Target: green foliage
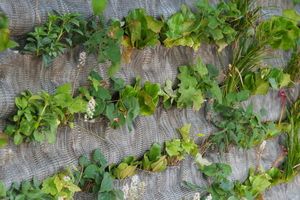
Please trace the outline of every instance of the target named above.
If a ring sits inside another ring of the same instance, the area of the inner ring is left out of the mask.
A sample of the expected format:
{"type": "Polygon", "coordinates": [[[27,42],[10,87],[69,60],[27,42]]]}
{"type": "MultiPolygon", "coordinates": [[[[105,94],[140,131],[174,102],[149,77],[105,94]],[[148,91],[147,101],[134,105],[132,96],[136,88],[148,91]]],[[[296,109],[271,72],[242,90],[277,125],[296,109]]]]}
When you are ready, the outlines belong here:
{"type": "Polygon", "coordinates": [[[280,88],[285,87],[291,84],[290,75],[286,73],[283,72],[283,69],[272,68],[270,67],[265,67],[267,68],[262,68],[258,71],[253,72],[249,72],[245,77],[243,83],[243,89],[248,90],[250,91],[250,95],[266,95],[268,92],[270,85],[274,90],[278,90],[280,88]]]}
{"type": "Polygon", "coordinates": [[[182,137],[182,139],[174,139],[171,141],[166,141],[165,144],[165,148],[167,157],[166,157],[168,166],[169,165],[174,165],[178,164],[179,161],[185,158],[186,155],[191,154],[195,154],[195,152],[198,152],[197,146],[194,142],[190,137],[190,128],[191,124],[189,124],[179,129],[178,129],[182,137]]]}
{"type": "Polygon", "coordinates": [[[164,88],[164,91],[168,97],[164,99],[164,104],[165,108],[169,109],[174,101],[177,103],[177,108],[183,109],[191,105],[195,111],[200,109],[205,98],[214,98],[218,99],[218,101],[222,102],[222,97],[220,89],[216,80],[219,72],[217,67],[213,65],[205,65],[201,62],[201,58],[198,58],[195,65],[184,66],[180,66],[179,69],[181,73],[177,75],[177,76],[180,81],[178,85],[179,88],[175,90],[172,89],[172,85],[171,81],[167,78],[166,85],[164,88]]]}
{"type": "Polygon", "coordinates": [[[48,194],[52,196],[56,199],[60,197],[66,199],[66,200],[73,199],[74,193],[81,190],[78,186],[74,184],[75,178],[69,168],[66,165],[66,170],[58,174],[56,174],[52,177],[48,178],[43,181],[41,190],[46,194],[48,194]]]}
{"type": "Polygon", "coordinates": [[[94,161],[88,162],[87,158],[83,156],[79,160],[79,164],[82,168],[82,172],[78,171],[75,172],[76,182],[78,182],[78,186],[85,192],[92,192],[98,195],[98,200],[104,199],[106,200],[110,200],[123,199],[124,193],[120,190],[114,189],[113,180],[108,172],[105,171],[107,163],[105,157],[101,154],[100,149],[96,149],[93,154],[94,161]]]}
{"type": "Polygon", "coordinates": [[[42,90],[37,94],[33,95],[30,91],[20,93],[23,97],[15,97],[15,103],[18,109],[17,114],[13,116],[11,120],[16,124],[12,125],[7,125],[4,133],[9,136],[14,138],[15,145],[19,145],[25,137],[27,143],[31,141],[43,142],[45,136],[50,143],[54,143],[56,136],[55,136],[57,129],[59,125],[71,125],[69,121],[73,120],[75,113],[81,112],[85,112],[87,108],[87,103],[80,97],[73,98],[70,91],[71,87],[71,84],[65,84],[57,88],[55,94],[51,95],[42,90]]]}
{"type": "Polygon", "coordinates": [[[290,74],[291,78],[292,81],[297,82],[299,83],[300,81],[300,38],[297,39],[299,40],[295,40],[294,43],[293,49],[292,53],[291,58],[287,66],[285,71],[289,74],[290,74]]]}
{"type": "MultiPolygon", "coordinates": [[[[54,196],[48,195],[44,193],[41,189],[41,187],[39,181],[35,178],[34,177],[32,183],[31,183],[28,181],[23,181],[20,186],[16,183],[13,183],[10,190],[7,191],[5,197],[7,196],[10,200],[19,200],[23,199],[30,200],[34,200],[38,199],[43,200],[54,200],[54,196]]],[[[5,193],[5,185],[4,188],[4,195],[5,193]]],[[[1,197],[1,193],[0,195],[1,197]]]]}
{"type": "Polygon", "coordinates": [[[300,0],[292,0],[293,4],[296,5],[299,3],[300,3],[300,0]]]}
{"type": "Polygon", "coordinates": [[[114,163],[109,165],[108,169],[110,174],[113,179],[124,179],[129,177],[136,173],[135,172],[135,171],[138,166],[141,162],[136,161],[137,156],[129,156],[125,158],[124,158],[120,164],[118,165],[114,164],[114,163]]]}
{"type": "Polygon", "coordinates": [[[156,143],[155,143],[151,146],[150,151],[149,151],[144,154],[142,162],[140,165],[140,168],[144,170],[155,172],[157,172],[161,171],[165,169],[167,165],[167,162],[166,155],[162,155],[161,152],[162,147],[160,144],[156,143]]]}
{"type": "Polygon", "coordinates": [[[159,21],[155,20],[153,16],[148,16],[146,12],[143,8],[139,8],[131,11],[130,12],[125,18],[125,30],[124,41],[121,43],[125,46],[128,46],[132,48],[142,49],[146,47],[147,46],[151,46],[149,47],[153,48],[160,43],[158,39],[159,38],[159,34],[158,34],[161,29],[163,25],[163,23],[159,21]]]}
{"type": "Polygon", "coordinates": [[[166,47],[179,46],[177,45],[185,46],[189,46],[196,50],[201,45],[202,41],[200,37],[200,36],[202,32],[200,28],[201,22],[201,20],[184,5],[182,5],[181,8],[182,13],[177,13],[171,16],[167,22],[163,17],[164,24],[163,28],[161,32],[162,41],[166,47]]]}
{"type": "Polygon", "coordinates": [[[256,168],[252,167],[251,166],[248,179],[242,183],[241,183],[238,181],[235,182],[235,192],[241,196],[246,197],[251,196],[249,197],[255,196],[259,194],[272,184],[271,183],[270,180],[272,179],[270,175],[269,174],[265,172],[257,174],[254,173],[255,169],[256,168]]]}
{"type": "Polygon", "coordinates": [[[261,22],[257,28],[258,36],[258,37],[262,38],[266,38],[267,41],[270,45],[272,49],[278,49],[287,50],[292,48],[294,44],[294,40],[299,37],[300,33],[300,28],[296,26],[299,19],[300,19],[300,15],[297,14],[294,9],[288,9],[283,12],[283,17],[273,16],[272,16],[270,20],[265,21],[261,22]]]}
{"type": "Polygon", "coordinates": [[[209,43],[215,42],[219,47],[218,51],[221,51],[223,49],[235,39],[236,32],[231,26],[229,22],[236,20],[240,17],[240,12],[234,3],[225,4],[227,3],[221,1],[217,3],[217,7],[212,7],[208,0],[200,0],[193,4],[198,8],[199,12],[198,14],[201,19],[201,24],[200,28],[204,31],[201,36],[203,40],[209,43]]]}
{"type": "Polygon", "coordinates": [[[110,26],[106,22],[105,16],[102,14],[100,14],[97,21],[95,16],[87,21],[82,18],[79,23],[78,29],[84,34],[76,34],[74,37],[74,44],[82,44],[87,46],[88,50],[88,55],[92,54],[94,53],[98,55],[98,63],[102,63],[108,60],[112,62],[111,66],[108,68],[107,72],[108,76],[112,76],[119,70],[121,63],[121,58],[120,43],[122,42],[123,38],[124,31],[121,27],[121,21],[113,20],[110,26]]]}
{"type": "Polygon", "coordinates": [[[63,14],[56,10],[57,15],[52,15],[48,13],[49,22],[48,22],[43,26],[38,26],[34,28],[34,32],[28,33],[29,37],[27,39],[28,42],[24,48],[25,51],[34,52],[37,57],[42,57],[44,62],[44,66],[47,67],[51,64],[52,59],[58,56],[60,52],[64,53],[64,48],[70,48],[73,44],[72,38],[74,33],[84,34],[76,27],[79,27],[79,21],[78,17],[82,15],[78,13],[65,13],[63,14]]]}
{"type": "MultiPolygon", "coordinates": [[[[210,140],[215,146],[219,147],[220,152],[223,152],[229,144],[233,144],[243,148],[251,149],[253,145],[254,146],[258,145],[267,135],[269,129],[268,124],[261,123],[261,116],[253,111],[253,105],[254,104],[250,103],[245,110],[240,106],[233,107],[220,104],[216,102],[214,106],[214,111],[219,113],[222,119],[220,120],[213,119],[215,124],[220,130],[212,134],[210,140]]],[[[234,93],[229,94],[225,97],[227,105],[236,105],[236,102],[240,102],[247,99],[249,92],[250,91],[242,92],[238,94],[234,93]]],[[[266,112],[262,109],[261,113],[263,114],[266,112]]]]}
{"type": "Polygon", "coordinates": [[[8,19],[5,15],[1,14],[0,15],[0,52],[8,48],[12,48],[18,46],[20,46],[15,42],[10,40],[10,36],[9,23],[8,19]]]}
{"type": "Polygon", "coordinates": [[[110,127],[116,129],[120,126],[127,124],[129,130],[132,130],[132,120],[138,116],[138,114],[145,115],[152,115],[156,109],[159,100],[159,96],[161,91],[161,87],[159,83],[154,84],[147,82],[144,83],[144,87],[141,87],[140,83],[141,77],[136,77],[136,84],[133,86],[128,85],[124,86],[125,81],[119,78],[111,77],[112,83],[113,81],[112,87],[108,88],[106,81],[98,74],[96,72],[92,71],[89,78],[92,82],[88,89],[84,88],[79,88],[82,94],[87,100],[91,101],[95,101],[96,105],[92,112],[92,113],[87,112],[87,120],[96,118],[97,121],[102,116],[106,116],[110,121],[110,127]],[[116,91],[118,95],[114,94],[116,91]]]}

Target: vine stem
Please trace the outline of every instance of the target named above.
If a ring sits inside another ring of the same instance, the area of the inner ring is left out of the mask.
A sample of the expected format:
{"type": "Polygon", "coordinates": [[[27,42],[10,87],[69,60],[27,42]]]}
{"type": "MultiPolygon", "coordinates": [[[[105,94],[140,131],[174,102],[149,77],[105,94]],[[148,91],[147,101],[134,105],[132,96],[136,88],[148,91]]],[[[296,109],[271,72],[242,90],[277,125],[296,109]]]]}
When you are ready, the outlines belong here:
{"type": "Polygon", "coordinates": [[[81,126],[77,124],[74,123],[74,125],[86,131],[99,138],[103,140],[104,141],[108,141],[98,135],[81,126]]]}

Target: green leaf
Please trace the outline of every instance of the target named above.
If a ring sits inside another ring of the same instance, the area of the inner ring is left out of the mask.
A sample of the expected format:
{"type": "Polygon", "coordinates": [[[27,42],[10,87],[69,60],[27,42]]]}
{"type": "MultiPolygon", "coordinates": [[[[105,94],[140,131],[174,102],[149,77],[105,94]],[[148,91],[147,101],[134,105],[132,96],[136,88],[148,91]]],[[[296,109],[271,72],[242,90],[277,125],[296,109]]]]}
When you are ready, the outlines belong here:
{"type": "Polygon", "coordinates": [[[248,90],[242,90],[241,92],[237,93],[237,97],[236,97],[238,102],[246,101],[249,97],[249,95],[250,91],[248,90]]]}
{"type": "MultiPolygon", "coordinates": [[[[286,9],[282,12],[282,16],[287,18],[296,26],[300,19],[300,15],[297,13],[295,9],[286,9]]],[[[299,4],[300,0],[297,0],[299,4]]],[[[293,0],[293,1],[294,5],[295,3],[294,4],[295,0],[293,0]]]]}
{"type": "Polygon", "coordinates": [[[95,164],[91,164],[87,166],[84,171],[83,177],[86,178],[90,178],[95,179],[96,176],[98,172],[98,168],[95,164]]]}
{"type": "Polygon", "coordinates": [[[103,101],[110,100],[111,100],[111,96],[108,90],[101,86],[98,86],[98,90],[97,91],[93,89],[91,92],[91,95],[98,98],[102,99],[103,101]]]}
{"type": "Polygon", "coordinates": [[[97,72],[93,71],[91,71],[90,74],[92,78],[98,80],[98,81],[102,81],[103,79],[97,72]]]}
{"type": "Polygon", "coordinates": [[[172,142],[166,141],[165,144],[165,149],[167,153],[168,156],[170,157],[175,155],[179,155],[179,154],[183,149],[181,147],[181,143],[180,139],[173,139],[172,142]]]}
{"type": "Polygon", "coordinates": [[[4,182],[5,181],[0,180],[0,197],[6,197],[6,186],[4,182]]]}
{"type": "Polygon", "coordinates": [[[121,63],[119,62],[112,62],[111,66],[107,69],[107,76],[110,77],[116,74],[119,70],[121,66],[121,63]]]}
{"type": "Polygon", "coordinates": [[[44,67],[49,67],[50,63],[51,65],[52,60],[51,56],[47,56],[49,55],[42,54],[43,64],[44,62],[44,67]]]}
{"type": "Polygon", "coordinates": [[[103,38],[104,36],[103,31],[99,30],[99,31],[94,32],[87,42],[85,43],[88,45],[99,45],[103,43],[104,42],[104,38],[103,38]]]}
{"type": "Polygon", "coordinates": [[[116,63],[120,63],[121,59],[121,57],[120,46],[118,44],[114,43],[109,43],[107,47],[106,49],[105,47],[105,50],[107,54],[107,55],[111,61],[116,63]]]}
{"type": "Polygon", "coordinates": [[[56,185],[54,183],[54,178],[56,177],[50,177],[52,178],[47,178],[43,181],[42,185],[42,189],[41,189],[44,193],[53,195],[57,194],[58,190],[57,192],[56,185]]]}
{"type": "Polygon", "coordinates": [[[113,90],[115,91],[119,91],[123,88],[125,81],[125,80],[120,78],[110,77],[113,82],[114,82],[114,86],[113,90]]]}
{"type": "Polygon", "coordinates": [[[104,156],[101,152],[99,148],[95,150],[93,154],[93,159],[97,162],[103,162],[103,159],[106,163],[106,160],[104,156]]]}
{"type": "Polygon", "coordinates": [[[107,4],[107,0],[92,0],[92,7],[94,14],[94,16],[97,16],[98,15],[105,10],[107,4]]]}
{"type": "Polygon", "coordinates": [[[109,191],[113,190],[114,187],[113,182],[111,178],[109,173],[107,172],[105,172],[103,176],[103,181],[102,179],[101,185],[100,192],[105,192],[105,191],[109,192],[109,191]]]}
{"type": "MultiPolygon", "coordinates": [[[[9,140],[7,136],[0,132],[0,149],[6,147],[8,143],[9,140]]],[[[1,184],[0,187],[1,189],[1,184]]]]}
{"type": "Polygon", "coordinates": [[[34,130],[33,134],[34,138],[37,142],[43,142],[44,140],[44,135],[39,132],[38,130],[34,130]]]}
{"type": "Polygon", "coordinates": [[[89,164],[88,159],[84,156],[83,156],[79,158],[79,165],[85,167],[87,167],[89,164]]]}
{"type": "Polygon", "coordinates": [[[14,143],[16,146],[21,144],[21,143],[23,139],[23,138],[20,133],[16,133],[14,136],[14,143]]]}
{"type": "Polygon", "coordinates": [[[195,157],[195,162],[199,168],[203,170],[204,166],[209,166],[213,163],[210,163],[205,157],[204,159],[200,153],[197,153],[195,157]]]}
{"type": "Polygon", "coordinates": [[[111,197],[111,195],[107,192],[102,192],[104,193],[101,192],[99,193],[98,194],[98,200],[112,200],[111,197]]]}

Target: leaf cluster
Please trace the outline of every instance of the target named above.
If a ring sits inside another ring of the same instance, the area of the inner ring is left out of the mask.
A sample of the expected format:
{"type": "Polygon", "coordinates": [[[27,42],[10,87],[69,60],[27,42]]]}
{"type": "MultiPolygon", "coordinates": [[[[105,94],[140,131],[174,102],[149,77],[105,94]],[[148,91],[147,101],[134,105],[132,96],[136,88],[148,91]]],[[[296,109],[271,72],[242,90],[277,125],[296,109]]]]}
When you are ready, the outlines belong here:
{"type": "Polygon", "coordinates": [[[48,15],[49,21],[43,26],[38,26],[34,28],[34,32],[28,32],[29,37],[27,39],[28,43],[25,45],[24,50],[35,53],[36,57],[42,57],[44,62],[44,66],[47,67],[51,64],[52,59],[58,56],[59,54],[64,52],[64,48],[70,48],[73,44],[72,38],[74,33],[84,34],[78,29],[79,25],[79,21],[78,17],[82,15],[78,13],[65,13],[63,14],[56,10],[54,10],[57,15],[51,15],[49,12],[48,15]]]}
{"type": "Polygon", "coordinates": [[[243,83],[243,89],[248,90],[250,91],[250,95],[266,95],[268,92],[270,85],[274,90],[278,90],[280,88],[285,87],[291,84],[290,74],[284,73],[283,69],[274,68],[270,67],[265,67],[267,68],[262,68],[258,71],[253,71],[248,73],[245,77],[243,83]]]}
{"type": "Polygon", "coordinates": [[[190,106],[192,106],[195,111],[200,109],[205,98],[215,98],[222,102],[222,94],[220,89],[218,85],[217,79],[219,72],[218,68],[216,66],[208,64],[209,65],[204,65],[201,61],[200,56],[197,60],[195,65],[190,64],[189,66],[180,66],[179,69],[180,72],[177,76],[179,80],[178,88],[174,90],[172,88],[172,83],[170,79],[166,79],[166,86],[164,87],[164,91],[167,95],[163,102],[166,109],[170,108],[175,100],[177,104],[177,108],[181,109],[190,106]]]}
{"type": "Polygon", "coordinates": [[[136,82],[134,86],[128,85],[124,85],[125,81],[123,79],[112,77],[110,78],[113,83],[112,87],[108,88],[108,85],[104,79],[96,72],[92,71],[89,78],[92,82],[87,89],[83,87],[79,88],[79,89],[82,94],[87,100],[91,100],[92,98],[96,101],[96,105],[95,110],[93,115],[95,119],[96,118],[102,116],[106,116],[110,121],[110,126],[115,129],[127,123],[129,130],[132,130],[132,120],[138,116],[138,114],[145,115],[145,116],[153,114],[157,107],[161,90],[161,87],[159,83],[153,84],[149,82],[145,82],[143,88],[140,84],[141,77],[136,77],[136,82]]]}
{"type": "Polygon", "coordinates": [[[73,199],[74,193],[82,190],[78,187],[78,186],[74,184],[75,178],[72,173],[68,167],[66,167],[66,170],[60,173],[48,178],[43,181],[41,190],[46,194],[48,194],[55,197],[53,198],[55,199],[59,199],[59,197],[66,199],[66,200],[73,199]]]}
{"type": "Polygon", "coordinates": [[[138,156],[129,156],[125,158],[124,158],[121,163],[117,165],[118,164],[113,163],[108,166],[108,170],[110,174],[113,179],[124,179],[129,177],[136,173],[135,172],[135,171],[138,166],[141,162],[140,161],[136,161],[137,157],[138,156]]]}
{"type": "Polygon", "coordinates": [[[151,146],[150,151],[146,152],[143,157],[142,162],[140,165],[140,168],[147,171],[157,172],[161,171],[165,169],[167,165],[167,162],[166,155],[162,155],[162,146],[156,142],[151,146]]]}
{"type": "Polygon", "coordinates": [[[8,48],[12,48],[18,46],[20,46],[15,42],[10,40],[9,19],[5,16],[6,15],[0,14],[0,52],[8,48]]]}
{"type": "Polygon", "coordinates": [[[299,37],[300,33],[300,29],[297,25],[297,24],[300,19],[300,15],[296,13],[297,12],[293,9],[288,9],[283,11],[283,16],[272,16],[270,20],[265,21],[261,22],[257,28],[257,36],[261,38],[265,38],[272,49],[276,49],[287,50],[292,48],[294,44],[294,40],[299,37]]]}
{"type": "Polygon", "coordinates": [[[154,17],[152,16],[147,15],[146,11],[142,8],[137,8],[139,9],[135,9],[131,10],[129,14],[125,18],[124,30],[125,32],[124,36],[124,40],[122,43],[124,46],[133,48],[142,49],[148,46],[152,48],[153,48],[160,43],[158,39],[159,37],[159,33],[163,25],[163,22],[154,19],[154,17]]]}
{"type": "Polygon", "coordinates": [[[17,114],[13,116],[11,120],[16,124],[13,125],[9,124],[4,131],[5,134],[9,136],[14,138],[15,145],[19,145],[25,138],[25,142],[35,141],[40,142],[44,141],[45,136],[50,143],[54,143],[56,136],[56,132],[59,125],[68,125],[72,128],[73,124],[69,122],[74,119],[74,114],[80,112],[85,112],[87,107],[87,103],[80,97],[73,98],[70,91],[71,87],[71,84],[65,84],[57,88],[55,94],[51,95],[42,90],[38,93],[34,95],[31,91],[23,92],[21,93],[23,97],[15,97],[15,103],[18,109],[17,114]]]}
{"type": "Polygon", "coordinates": [[[113,181],[109,173],[110,172],[105,171],[106,166],[107,162],[104,156],[100,151],[100,149],[96,149],[93,154],[93,161],[89,162],[87,158],[83,155],[79,160],[79,164],[81,167],[82,172],[78,171],[75,172],[75,178],[77,183],[78,181],[78,186],[85,192],[91,192],[98,195],[98,199],[105,200],[110,200],[123,199],[124,193],[120,190],[114,189],[113,181]]]}
{"type": "Polygon", "coordinates": [[[190,154],[194,154],[198,152],[197,146],[191,138],[190,135],[190,130],[191,124],[189,124],[185,126],[178,129],[182,137],[182,139],[172,139],[172,141],[166,141],[165,144],[165,148],[167,157],[167,164],[170,165],[174,165],[178,164],[178,162],[184,159],[186,155],[190,154]]]}

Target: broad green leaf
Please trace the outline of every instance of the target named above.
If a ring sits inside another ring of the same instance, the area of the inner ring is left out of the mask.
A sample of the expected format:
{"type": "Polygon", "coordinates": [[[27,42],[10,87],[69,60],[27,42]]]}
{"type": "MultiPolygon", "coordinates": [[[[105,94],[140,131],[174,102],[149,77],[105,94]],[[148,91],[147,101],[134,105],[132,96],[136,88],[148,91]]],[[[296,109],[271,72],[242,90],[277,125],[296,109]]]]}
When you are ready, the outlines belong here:
{"type": "Polygon", "coordinates": [[[150,149],[151,150],[146,153],[146,154],[149,158],[150,161],[157,161],[161,156],[161,152],[162,146],[158,143],[155,142],[155,144],[154,142],[150,149]]]}
{"type": "Polygon", "coordinates": [[[181,143],[180,139],[174,139],[170,142],[171,141],[166,141],[165,144],[165,149],[167,153],[168,156],[170,157],[175,155],[179,155],[180,153],[180,151],[181,153],[183,149],[181,147],[181,143]]]}
{"type": "Polygon", "coordinates": [[[203,188],[198,186],[185,181],[182,181],[183,184],[187,186],[191,189],[200,189],[203,190],[201,189],[203,188]]]}
{"type": "Polygon", "coordinates": [[[189,124],[180,128],[178,128],[178,130],[180,133],[182,137],[183,141],[189,140],[190,139],[190,135],[188,134],[190,134],[190,130],[191,124],[189,124]]]}
{"type": "Polygon", "coordinates": [[[54,181],[53,181],[56,187],[57,191],[57,192],[61,192],[61,191],[65,185],[65,181],[60,179],[57,174],[54,178],[54,181]]]}
{"type": "Polygon", "coordinates": [[[72,84],[68,83],[66,84],[65,84],[61,86],[59,86],[56,90],[56,94],[61,94],[59,93],[64,94],[70,94],[71,92],[70,93],[71,85],[72,84]]]}
{"type": "Polygon", "coordinates": [[[124,79],[120,78],[110,77],[113,82],[114,82],[114,86],[113,90],[115,91],[119,91],[123,88],[125,81],[124,79]]]}
{"type": "Polygon", "coordinates": [[[98,15],[105,10],[107,4],[107,0],[92,0],[92,7],[94,14],[94,16],[97,16],[98,15]]]}
{"type": "Polygon", "coordinates": [[[99,81],[102,81],[103,79],[97,72],[93,71],[90,72],[91,77],[99,81]]]}
{"type": "Polygon", "coordinates": [[[104,156],[101,152],[99,148],[95,150],[93,154],[93,159],[97,162],[103,162],[103,159],[106,163],[106,160],[104,156]]]}
{"type": "Polygon", "coordinates": [[[115,189],[111,191],[112,195],[113,195],[118,198],[118,199],[123,200],[124,196],[124,192],[121,190],[117,190],[115,189]]]}
{"type": "Polygon", "coordinates": [[[82,95],[83,95],[88,99],[86,100],[91,100],[91,97],[89,92],[86,88],[82,87],[79,87],[78,89],[82,95]]]}
{"type": "MultiPolygon", "coordinates": [[[[286,19],[290,20],[296,27],[300,19],[300,15],[297,13],[295,9],[286,9],[282,12],[282,16],[288,18],[286,19]]],[[[300,0],[297,0],[299,4],[300,0]]],[[[293,0],[294,3],[295,0],[293,0]]]]}
{"type": "Polygon", "coordinates": [[[21,144],[21,143],[23,139],[23,138],[20,133],[16,133],[14,136],[14,143],[16,146],[21,144]]]}
{"type": "Polygon", "coordinates": [[[238,102],[246,101],[249,97],[249,95],[250,91],[248,90],[242,90],[241,92],[237,93],[237,94],[236,98],[238,102]]]}
{"type": "Polygon", "coordinates": [[[83,156],[79,158],[79,165],[85,167],[87,167],[89,164],[88,159],[84,156],[83,156]]]}
{"type": "Polygon", "coordinates": [[[96,100],[95,98],[96,105],[94,115],[97,116],[101,114],[104,110],[106,105],[104,104],[106,103],[101,100],[97,98],[96,100]]]}
{"type": "Polygon", "coordinates": [[[42,134],[37,130],[36,129],[33,133],[34,139],[38,142],[43,142],[44,140],[44,135],[42,134]]]}
{"type": "Polygon", "coordinates": [[[120,172],[120,178],[123,179],[127,178],[133,175],[134,174],[137,167],[137,165],[133,166],[129,166],[125,168],[125,169],[120,172]]]}
{"type": "Polygon", "coordinates": [[[99,193],[98,194],[98,200],[112,200],[112,199],[111,195],[107,192],[101,192],[99,193]]]}
{"type": "Polygon", "coordinates": [[[299,3],[300,3],[300,0],[292,0],[293,4],[296,5],[299,3]]]}
{"type": "Polygon", "coordinates": [[[48,129],[43,129],[43,131],[46,137],[49,142],[50,143],[54,143],[56,139],[56,135],[55,132],[52,131],[48,129]]]}
{"type": "Polygon", "coordinates": [[[163,25],[163,22],[156,20],[155,20],[153,16],[145,16],[145,20],[146,18],[148,28],[154,32],[157,33],[159,32],[163,25]]]}
{"type": "Polygon", "coordinates": [[[155,172],[159,172],[165,169],[167,164],[166,155],[165,155],[161,157],[160,156],[159,160],[150,164],[152,169],[151,171],[155,172]]]}
{"type": "Polygon", "coordinates": [[[83,176],[85,178],[90,178],[94,179],[96,176],[98,172],[98,168],[95,164],[91,164],[87,166],[84,171],[83,176]]]}
{"type": "Polygon", "coordinates": [[[208,70],[205,64],[202,63],[202,60],[200,56],[196,61],[196,64],[194,66],[195,71],[197,71],[200,75],[201,76],[208,74],[208,70]]]}
{"type": "Polygon", "coordinates": [[[103,43],[104,41],[103,37],[104,37],[103,31],[99,30],[101,31],[97,31],[92,34],[92,35],[86,43],[88,45],[99,45],[103,43]]]}
{"type": "Polygon", "coordinates": [[[108,192],[112,190],[113,190],[114,187],[113,182],[111,178],[109,173],[107,172],[105,172],[103,176],[103,179],[101,184],[100,193],[102,192],[106,192],[104,191],[108,192]]]}
{"type": "Polygon", "coordinates": [[[119,45],[118,45],[115,43],[109,43],[107,47],[106,49],[105,47],[105,50],[107,54],[107,55],[111,61],[116,63],[120,63],[121,59],[121,54],[119,45]]]}
{"type": "Polygon", "coordinates": [[[97,90],[92,90],[91,93],[92,96],[102,99],[103,101],[110,100],[111,100],[111,96],[108,90],[101,86],[98,86],[98,90],[96,91],[97,90]]]}

